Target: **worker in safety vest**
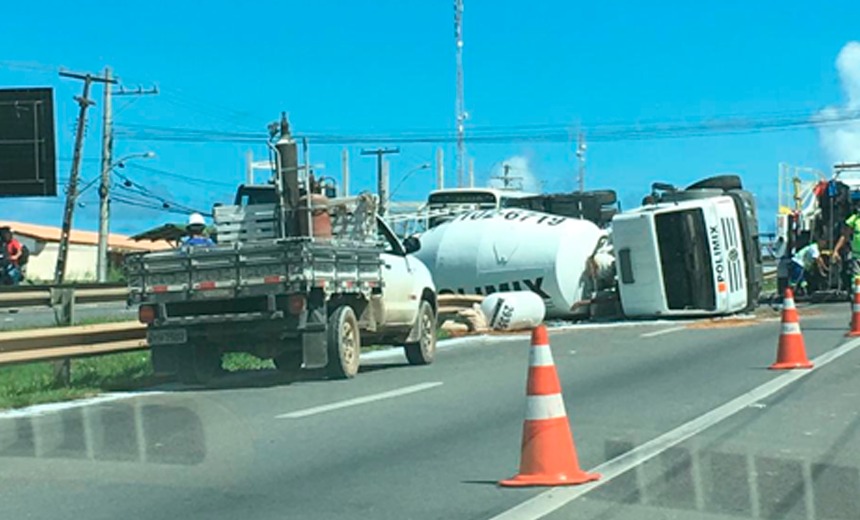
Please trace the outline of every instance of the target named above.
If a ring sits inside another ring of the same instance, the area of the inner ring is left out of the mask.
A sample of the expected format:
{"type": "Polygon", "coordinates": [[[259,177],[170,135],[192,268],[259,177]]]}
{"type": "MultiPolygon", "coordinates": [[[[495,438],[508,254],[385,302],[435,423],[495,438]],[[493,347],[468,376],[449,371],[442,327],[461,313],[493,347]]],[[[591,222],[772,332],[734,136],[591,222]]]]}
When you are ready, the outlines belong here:
{"type": "Polygon", "coordinates": [[[835,245],[832,258],[836,262],[841,262],[841,250],[849,239],[851,240],[851,258],[849,266],[851,284],[855,276],[860,276],[860,214],[856,209],[853,214],[846,219],[842,234],[835,245]]]}

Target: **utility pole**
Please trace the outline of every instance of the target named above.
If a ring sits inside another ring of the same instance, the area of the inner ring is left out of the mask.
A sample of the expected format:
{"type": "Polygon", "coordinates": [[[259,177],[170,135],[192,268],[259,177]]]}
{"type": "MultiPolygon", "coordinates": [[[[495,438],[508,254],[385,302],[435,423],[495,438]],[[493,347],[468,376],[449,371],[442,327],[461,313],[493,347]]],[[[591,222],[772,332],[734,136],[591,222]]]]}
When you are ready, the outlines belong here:
{"type": "Polygon", "coordinates": [[[388,183],[386,177],[387,168],[384,167],[384,156],[390,154],[399,154],[399,147],[393,148],[381,148],[373,150],[365,149],[361,151],[361,155],[365,156],[376,155],[377,159],[377,193],[379,200],[379,215],[384,217],[387,211],[388,199],[387,187],[388,183]]]}
{"type": "Polygon", "coordinates": [[[104,95],[101,170],[101,181],[99,189],[100,204],[99,209],[99,229],[97,259],[97,281],[106,282],[109,262],[108,255],[108,247],[110,211],[110,193],[113,145],[112,118],[112,95],[122,96],[127,95],[141,95],[158,94],[157,88],[145,90],[140,87],[134,90],[127,90],[121,86],[118,91],[113,92],[110,85],[117,83],[118,78],[111,78],[111,68],[106,67],[104,74],[104,95]]]}
{"type": "Polygon", "coordinates": [[[66,195],[66,200],[54,278],[54,283],[59,284],[64,281],[69,244],[69,239],[72,225],[74,209],[77,197],[77,189],[86,121],[86,113],[89,106],[95,103],[89,98],[91,83],[96,82],[108,84],[115,83],[115,80],[92,75],[67,72],[60,72],[60,76],[84,81],[82,96],[74,97],[79,105],[79,111],[70,177],[66,195]]]}
{"type": "Polygon", "coordinates": [[[469,157],[469,167],[468,174],[469,182],[468,184],[469,188],[474,188],[475,183],[474,168],[474,158],[469,157]]]}
{"type": "Polygon", "coordinates": [[[246,150],[245,159],[246,164],[245,179],[245,184],[249,186],[254,185],[254,162],[253,151],[249,149],[250,150],[246,150]]]}
{"type": "Polygon", "coordinates": [[[442,147],[436,149],[436,174],[437,178],[436,185],[436,189],[439,190],[444,189],[445,185],[444,172],[444,153],[442,147]]]}
{"type": "Polygon", "coordinates": [[[584,133],[580,131],[578,134],[577,141],[576,156],[578,160],[578,192],[584,192],[585,180],[585,174],[586,152],[587,147],[584,133]]]}
{"type": "Polygon", "coordinates": [[[105,67],[104,77],[107,82],[104,86],[101,173],[101,183],[99,189],[100,204],[99,209],[99,229],[97,259],[97,280],[102,283],[107,281],[109,218],[109,193],[112,153],[112,114],[111,95],[112,89],[110,84],[111,78],[111,68],[105,67]]]}
{"type": "Polygon", "coordinates": [[[457,155],[456,159],[457,187],[464,187],[464,175],[466,155],[465,144],[465,121],[468,117],[465,107],[464,90],[463,51],[463,45],[462,26],[464,6],[464,0],[454,0],[454,21],[456,52],[456,96],[455,109],[457,140],[457,155]]]}
{"type": "Polygon", "coordinates": [[[341,160],[341,170],[342,174],[341,187],[342,197],[349,197],[350,189],[349,152],[345,147],[342,151],[341,160]]]}

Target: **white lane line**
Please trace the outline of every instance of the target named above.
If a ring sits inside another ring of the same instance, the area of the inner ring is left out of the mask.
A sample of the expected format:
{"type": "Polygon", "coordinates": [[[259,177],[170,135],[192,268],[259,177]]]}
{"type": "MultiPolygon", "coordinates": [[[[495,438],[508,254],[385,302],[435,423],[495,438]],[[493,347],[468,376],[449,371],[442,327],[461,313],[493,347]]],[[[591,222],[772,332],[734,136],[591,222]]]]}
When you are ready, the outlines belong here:
{"type": "Polygon", "coordinates": [[[284,418],[293,419],[302,418],[340,409],[392,398],[410,394],[434,388],[442,385],[442,382],[430,382],[404,387],[399,389],[366,396],[301,410],[274,416],[278,419],[284,418]]]}
{"type": "Polygon", "coordinates": [[[683,326],[678,326],[651,332],[647,333],[644,333],[639,336],[642,338],[649,338],[684,330],[687,328],[683,326]]]}
{"type": "Polygon", "coordinates": [[[513,520],[536,519],[548,515],[599,486],[609,482],[618,476],[652,459],[672,447],[692,437],[743,409],[767,398],[785,387],[860,346],[860,339],[854,339],[812,360],[816,368],[812,370],[796,370],[790,371],[680,426],[590,470],[604,475],[600,480],[574,487],[558,487],[552,488],[492,518],[491,520],[513,520]]]}

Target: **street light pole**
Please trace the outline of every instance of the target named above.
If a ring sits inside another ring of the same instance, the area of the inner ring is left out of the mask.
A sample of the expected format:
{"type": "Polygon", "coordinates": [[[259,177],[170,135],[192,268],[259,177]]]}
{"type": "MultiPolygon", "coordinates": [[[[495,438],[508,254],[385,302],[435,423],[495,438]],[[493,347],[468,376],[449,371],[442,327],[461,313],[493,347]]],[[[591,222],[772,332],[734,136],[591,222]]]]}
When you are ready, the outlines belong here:
{"type": "MultiPolygon", "coordinates": [[[[97,280],[102,283],[107,281],[108,262],[108,247],[110,207],[110,176],[112,169],[116,166],[122,166],[125,161],[137,158],[147,159],[156,156],[153,152],[131,154],[124,156],[111,164],[110,159],[112,151],[113,137],[108,117],[105,117],[105,124],[108,128],[103,138],[103,150],[101,180],[99,191],[100,205],[97,259],[97,280]]],[[[106,89],[105,100],[105,113],[110,114],[110,91],[106,89]]],[[[109,74],[109,68],[106,73],[109,74]]]]}
{"type": "Polygon", "coordinates": [[[394,196],[405,181],[418,171],[430,169],[431,167],[430,163],[425,163],[409,171],[402,176],[400,180],[388,197],[388,201],[393,201],[394,196]]]}

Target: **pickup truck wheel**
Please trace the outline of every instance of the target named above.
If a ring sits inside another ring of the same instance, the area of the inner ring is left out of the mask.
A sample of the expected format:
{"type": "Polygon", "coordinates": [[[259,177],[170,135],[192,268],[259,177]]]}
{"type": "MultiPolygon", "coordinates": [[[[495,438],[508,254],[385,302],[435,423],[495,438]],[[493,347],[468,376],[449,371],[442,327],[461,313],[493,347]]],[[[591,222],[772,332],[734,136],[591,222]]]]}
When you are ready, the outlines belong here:
{"type": "Polygon", "coordinates": [[[417,318],[418,334],[418,341],[414,343],[405,344],[405,352],[408,362],[412,365],[424,365],[432,363],[435,359],[436,345],[436,315],[429,301],[423,300],[419,309],[419,313],[417,318]]]}
{"type": "Polygon", "coordinates": [[[329,318],[327,344],[329,356],[327,371],[331,377],[341,379],[354,377],[358,372],[360,362],[359,358],[361,346],[360,333],[357,320],[353,310],[348,306],[341,306],[334,311],[329,318]]]}
{"type": "Polygon", "coordinates": [[[183,348],[179,355],[178,364],[178,375],[181,382],[185,384],[206,384],[212,381],[222,370],[221,363],[221,353],[215,349],[194,345],[183,348]]]}

